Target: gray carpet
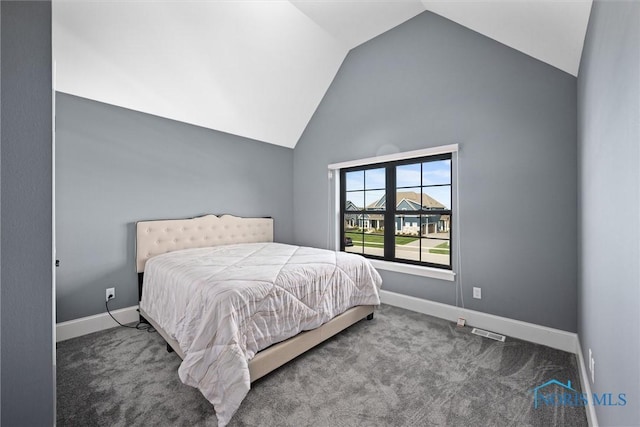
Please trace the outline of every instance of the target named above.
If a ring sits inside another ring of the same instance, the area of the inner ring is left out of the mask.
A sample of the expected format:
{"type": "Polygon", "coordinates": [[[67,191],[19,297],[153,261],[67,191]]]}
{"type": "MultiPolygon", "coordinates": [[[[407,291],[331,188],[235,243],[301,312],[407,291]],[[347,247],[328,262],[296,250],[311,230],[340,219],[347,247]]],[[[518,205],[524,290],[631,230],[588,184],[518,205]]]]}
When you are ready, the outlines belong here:
{"type": "MultiPolygon", "coordinates": [[[[510,338],[502,343],[472,335],[469,328],[458,329],[450,322],[383,304],[372,321],[362,321],[255,383],[231,422],[231,426],[574,426],[587,426],[585,409],[581,407],[543,406],[534,410],[531,389],[553,378],[564,383],[569,379],[578,391],[580,386],[575,355],[510,338]]],[[[57,422],[59,426],[213,426],[217,424],[213,408],[196,389],[183,385],[176,374],[180,361],[176,353],[167,353],[164,342],[158,334],[122,328],[117,328],[58,343],[57,350],[57,422]]]]}

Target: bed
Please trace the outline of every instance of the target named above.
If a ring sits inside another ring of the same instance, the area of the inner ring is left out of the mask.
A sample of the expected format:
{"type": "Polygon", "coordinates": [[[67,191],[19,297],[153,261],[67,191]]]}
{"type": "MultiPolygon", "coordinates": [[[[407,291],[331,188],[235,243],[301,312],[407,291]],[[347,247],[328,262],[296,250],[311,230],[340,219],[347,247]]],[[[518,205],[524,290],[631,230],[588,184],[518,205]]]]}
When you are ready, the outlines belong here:
{"type": "Polygon", "coordinates": [[[142,318],[153,326],[182,360],[178,373],[184,383],[198,388],[214,406],[220,427],[227,424],[248,392],[251,383],[360,320],[373,317],[374,308],[379,302],[380,276],[366,259],[355,254],[273,243],[273,220],[269,218],[242,218],[229,215],[206,215],[189,219],[143,221],[136,223],[136,264],[139,280],[140,313],[142,318]]]}

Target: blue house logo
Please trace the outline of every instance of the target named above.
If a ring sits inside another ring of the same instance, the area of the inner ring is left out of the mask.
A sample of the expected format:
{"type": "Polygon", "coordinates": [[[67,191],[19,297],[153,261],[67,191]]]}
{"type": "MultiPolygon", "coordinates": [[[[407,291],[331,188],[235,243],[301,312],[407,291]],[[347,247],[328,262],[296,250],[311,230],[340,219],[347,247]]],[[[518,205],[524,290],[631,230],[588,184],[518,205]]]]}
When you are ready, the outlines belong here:
{"type": "Polygon", "coordinates": [[[570,396],[573,394],[578,394],[577,390],[573,389],[571,386],[571,381],[568,380],[566,384],[563,383],[555,379],[553,379],[533,389],[534,397],[534,408],[538,409],[540,399],[544,402],[546,406],[550,406],[550,402],[554,404],[551,406],[557,406],[557,397],[560,395],[557,393],[545,393],[542,389],[548,389],[549,386],[555,385],[560,387],[565,390],[562,394],[563,397],[562,402],[565,402],[564,396],[568,394],[570,396]]]}
{"type": "MultiPolygon", "coordinates": [[[[572,387],[571,381],[567,380],[566,384],[555,379],[551,379],[543,384],[529,391],[533,392],[534,400],[534,408],[537,409],[541,406],[560,406],[583,407],[589,405],[589,395],[579,392],[572,387]]],[[[600,393],[602,394],[593,393],[592,402],[594,406],[625,406],[627,402],[626,393],[620,393],[616,395],[612,393],[600,393]]]]}

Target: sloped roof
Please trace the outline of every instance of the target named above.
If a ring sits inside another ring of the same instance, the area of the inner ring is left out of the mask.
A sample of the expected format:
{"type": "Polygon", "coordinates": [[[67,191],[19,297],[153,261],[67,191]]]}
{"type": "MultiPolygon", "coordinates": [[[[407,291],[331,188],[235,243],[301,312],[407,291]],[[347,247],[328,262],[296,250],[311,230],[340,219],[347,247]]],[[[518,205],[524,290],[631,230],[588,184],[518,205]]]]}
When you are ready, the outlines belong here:
{"type": "Polygon", "coordinates": [[[386,205],[386,195],[383,195],[382,197],[366,207],[369,209],[384,209],[386,205]]]}
{"type": "Polygon", "coordinates": [[[400,203],[397,201],[409,200],[414,202],[422,206],[427,209],[447,209],[444,205],[430,196],[424,193],[420,194],[415,192],[396,192],[396,199],[398,205],[400,203]]]}
{"type": "MultiPolygon", "coordinates": [[[[403,203],[407,203],[412,210],[427,209],[447,209],[444,205],[425,193],[407,192],[398,191],[400,192],[396,192],[396,206],[399,206],[403,203]]],[[[384,208],[386,204],[386,200],[384,196],[382,198],[367,206],[367,209],[384,208]]]]}
{"type": "Polygon", "coordinates": [[[397,204],[396,209],[399,210],[403,210],[412,211],[419,210],[422,208],[419,202],[417,202],[407,199],[401,199],[397,204]]]}
{"type": "Polygon", "coordinates": [[[357,211],[361,209],[355,205],[352,201],[348,200],[347,200],[345,204],[345,211],[357,211]]]}

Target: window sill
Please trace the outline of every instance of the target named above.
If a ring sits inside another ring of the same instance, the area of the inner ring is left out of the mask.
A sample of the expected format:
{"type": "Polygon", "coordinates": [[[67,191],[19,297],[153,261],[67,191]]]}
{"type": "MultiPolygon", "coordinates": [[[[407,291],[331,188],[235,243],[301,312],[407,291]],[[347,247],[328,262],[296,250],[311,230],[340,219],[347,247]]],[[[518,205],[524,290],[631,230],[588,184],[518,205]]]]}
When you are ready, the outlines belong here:
{"type": "Polygon", "coordinates": [[[371,264],[377,269],[391,271],[408,274],[450,281],[454,281],[456,275],[453,271],[440,269],[429,267],[385,261],[370,259],[371,264]]]}

